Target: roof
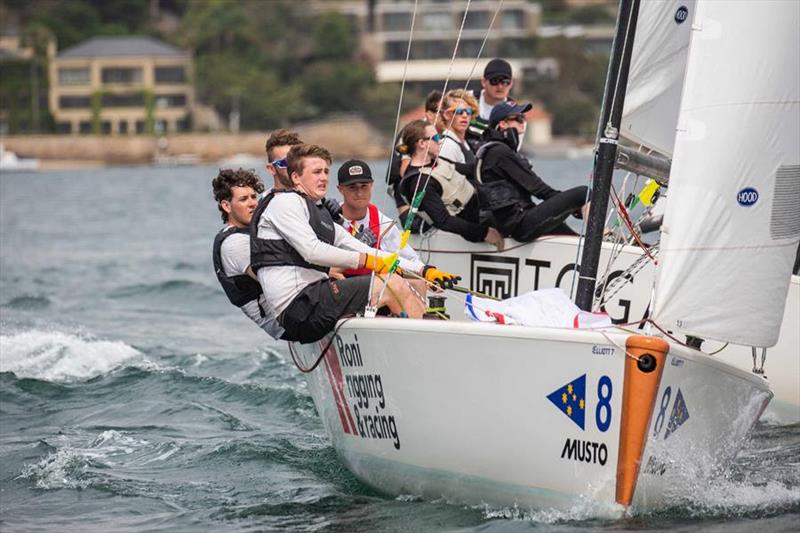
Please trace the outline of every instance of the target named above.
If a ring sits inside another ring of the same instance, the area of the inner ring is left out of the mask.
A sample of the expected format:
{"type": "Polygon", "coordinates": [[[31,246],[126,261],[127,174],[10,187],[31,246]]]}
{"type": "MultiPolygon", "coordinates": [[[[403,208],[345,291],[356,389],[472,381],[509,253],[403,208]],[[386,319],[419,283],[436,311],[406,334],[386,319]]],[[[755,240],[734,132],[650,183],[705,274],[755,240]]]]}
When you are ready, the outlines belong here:
{"type": "Polygon", "coordinates": [[[145,36],[133,36],[131,37],[95,37],[64,50],[58,54],[58,58],[107,57],[138,56],[186,56],[186,52],[154,38],[145,36]]]}

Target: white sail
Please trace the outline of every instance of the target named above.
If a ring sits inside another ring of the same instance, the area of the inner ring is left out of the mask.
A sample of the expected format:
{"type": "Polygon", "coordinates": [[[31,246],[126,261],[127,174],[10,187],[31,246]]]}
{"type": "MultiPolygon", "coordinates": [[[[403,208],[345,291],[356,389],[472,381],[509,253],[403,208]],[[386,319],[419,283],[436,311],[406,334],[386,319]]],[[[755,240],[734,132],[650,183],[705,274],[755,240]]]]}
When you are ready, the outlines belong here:
{"type": "Polygon", "coordinates": [[[685,71],[688,45],[695,9],[695,0],[650,0],[641,2],[620,131],[623,141],[635,146],[639,145],[667,156],[672,155],[680,101],[685,71]]]}
{"type": "Polygon", "coordinates": [[[768,2],[710,1],[698,0],[672,165],[655,300],[654,320],[663,327],[699,337],[753,346],[772,346],[777,342],[791,271],[800,235],[800,62],[797,55],[800,2],[768,2]]]}

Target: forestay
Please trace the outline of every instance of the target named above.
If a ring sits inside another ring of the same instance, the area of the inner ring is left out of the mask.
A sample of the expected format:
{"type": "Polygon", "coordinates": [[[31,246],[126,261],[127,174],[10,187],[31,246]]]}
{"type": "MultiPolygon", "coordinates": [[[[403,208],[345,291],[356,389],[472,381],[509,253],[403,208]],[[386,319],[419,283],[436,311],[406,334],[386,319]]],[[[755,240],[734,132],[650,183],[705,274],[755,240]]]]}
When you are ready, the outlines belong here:
{"type": "Polygon", "coordinates": [[[684,78],[688,48],[696,2],[692,0],[649,0],[640,4],[637,27],[637,36],[633,50],[620,134],[629,144],[640,145],[668,157],[672,155],[680,101],[684,78]]]}
{"type": "Polygon", "coordinates": [[[797,29],[800,25],[800,2],[749,2],[697,1],[670,180],[669,198],[662,234],[660,264],[655,295],[654,320],[663,327],[704,338],[762,347],[776,344],[800,232],[800,105],[800,63],[797,57],[797,29]]]}

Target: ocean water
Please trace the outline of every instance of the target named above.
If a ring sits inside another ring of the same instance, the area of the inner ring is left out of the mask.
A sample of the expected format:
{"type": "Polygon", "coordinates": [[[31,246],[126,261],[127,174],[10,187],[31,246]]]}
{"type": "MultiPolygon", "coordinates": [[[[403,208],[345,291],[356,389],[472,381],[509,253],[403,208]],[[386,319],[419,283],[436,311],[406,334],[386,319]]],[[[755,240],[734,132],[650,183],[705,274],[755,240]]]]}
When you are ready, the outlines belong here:
{"type": "MultiPolygon", "coordinates": [[[[689,494],[662,512],[615,518],[582,503],[565,513],[467,506],[382,495],[354,478],[338,459],[317,416],[303,377],[293,366],[285,346],[270,340],[227,302],[214,277],[210,257],[211,239],[221,223],[209,189],[215,167],[124,168],[0,175],[0,531],[347,531],[580,531],[633,530],[796,531],[800,523],[800,426],[758,425],[732,469],[702,491],[689,494]]],[[[536,169],[557,188],[585,182],[591,161],[537,161],[536,169]]],[[[391,212],[379,178],[375,200],[391,212]]],[[[383,175],[386,162],[373,165],[377,175],[383,175]]]]}

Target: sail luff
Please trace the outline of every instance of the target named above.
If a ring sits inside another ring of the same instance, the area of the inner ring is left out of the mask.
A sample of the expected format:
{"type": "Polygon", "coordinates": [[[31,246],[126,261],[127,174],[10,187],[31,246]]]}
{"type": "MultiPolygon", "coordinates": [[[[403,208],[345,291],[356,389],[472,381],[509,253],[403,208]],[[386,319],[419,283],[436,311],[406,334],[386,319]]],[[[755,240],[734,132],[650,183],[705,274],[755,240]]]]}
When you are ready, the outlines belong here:
{"type": "Polygon", "coordinates": [[[796,58],[797,29],[800,25],[800,4],[793,2],[760,2],[756,10],[748,3],[698,0],[670,177],[669,200],[664,220],[653,319],[663,327],[692,336],[752,346],[772,346],[777,342],[796,248],[800,237],[800,104],[800,67],[796,58]]]}

